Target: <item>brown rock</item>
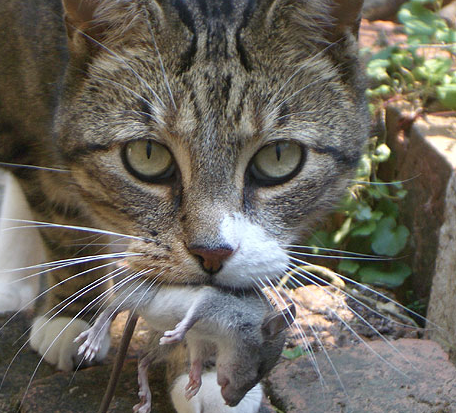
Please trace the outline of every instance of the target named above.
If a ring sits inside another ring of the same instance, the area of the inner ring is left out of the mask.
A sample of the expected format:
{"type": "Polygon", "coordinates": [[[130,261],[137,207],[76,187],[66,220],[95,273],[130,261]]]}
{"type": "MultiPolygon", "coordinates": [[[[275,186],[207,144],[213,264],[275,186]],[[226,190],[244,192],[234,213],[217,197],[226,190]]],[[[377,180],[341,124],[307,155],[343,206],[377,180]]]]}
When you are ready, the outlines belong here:
{"type": "Polygon", "coordinates": [[[350,411],[354,413],[438,413],[456,413],[456,369],[448,360],[447,356],[436,342],[423,340],[404,339],[393,342],[394,350],[382,341],[371,342],[370,346],[378,354],[375,354],[364,345],[342,350],[332,350],[327,353],[331,363],[323,352],[316,355],[320,376],[316,374],[311,362],[307,359],[302,358],[292,361],[284,361],[276,367],[269,379],[270,396],[273,403],[287,413],[337,413],[350,411]]]}

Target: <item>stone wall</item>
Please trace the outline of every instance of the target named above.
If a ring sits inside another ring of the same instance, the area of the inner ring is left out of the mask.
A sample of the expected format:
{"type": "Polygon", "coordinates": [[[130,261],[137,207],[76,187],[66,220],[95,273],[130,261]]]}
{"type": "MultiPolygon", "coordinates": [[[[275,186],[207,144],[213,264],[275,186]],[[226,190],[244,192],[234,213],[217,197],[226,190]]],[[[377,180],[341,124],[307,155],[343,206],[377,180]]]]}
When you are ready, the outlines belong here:
{"type": "Polygon", "coordinates": [[[412,267],[413,273],[407,287],[413,289],[418,298],[425,300],[430,296],[428,310],[428,326],[432,338],[440,342],[446,350],[456,349],[456,120],[455,116],[416,116],[402,104],[388,107],[386,115],[387,143],[392,150],[393,155],[388,163],[382,165],[379,172],[382,179],[390,181],[403,180],[408,194],[401,207],[401,219],[411,232],[411,242],[405,258],[412,267]]]}

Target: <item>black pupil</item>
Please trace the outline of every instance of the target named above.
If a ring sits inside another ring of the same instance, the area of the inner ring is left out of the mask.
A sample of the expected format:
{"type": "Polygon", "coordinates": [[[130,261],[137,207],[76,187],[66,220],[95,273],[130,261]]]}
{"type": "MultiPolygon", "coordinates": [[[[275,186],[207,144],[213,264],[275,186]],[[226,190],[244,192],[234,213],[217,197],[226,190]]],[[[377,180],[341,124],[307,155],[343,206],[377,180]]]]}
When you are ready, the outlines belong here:
{"type": "Polygon", "coordinates": [[[147,142],[146,149],[147,158],[150,159],[152,150],[152,143],[149,139],[147,142]]]}
{"type": "Polygon", "coordinates": [[[281,155],[281,149],[280,144],[277,143],[276,146],[276,153],[277,161],[280,161],[281,155]]]}

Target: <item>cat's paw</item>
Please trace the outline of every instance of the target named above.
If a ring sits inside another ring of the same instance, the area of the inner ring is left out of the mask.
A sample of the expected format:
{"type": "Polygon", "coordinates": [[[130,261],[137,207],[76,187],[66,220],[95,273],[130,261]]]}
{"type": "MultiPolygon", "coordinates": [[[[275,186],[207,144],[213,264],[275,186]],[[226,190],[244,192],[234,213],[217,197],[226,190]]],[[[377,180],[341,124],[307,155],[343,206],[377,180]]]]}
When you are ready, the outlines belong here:
{"type": "MultiPolygon", "coordinates": [[[[81,319],[64,317],[57,317],[52,319],[42,316],[35,319],[32,328],[30,340],[31,347],[41,355],[48,362],[55,365],[59,370],[69,371],[80,365],[83,360],[83,355],[78,354],[79,344],[75,342],[75,338],[85,331],[90,329],[90,325],[81,319]]],[[[95,363],[104,359],[110,347],[110,336],[107,334],[100,338],[100,348],[94,358],[95,363]]]]}
{"type": "Polygon", "coordinates": [[[12,288],[13,286],[7,283],[0,283],[0,312],[18,311],[21,307],[21,295],[18,288],[12,288]]]}
{"type": "Polygon", "coordinates": [[[33,307],[35,296],[36,298],[38,288],[36,283],[9,282],[0,282],[0,313],[22,310],[33,307]]]}

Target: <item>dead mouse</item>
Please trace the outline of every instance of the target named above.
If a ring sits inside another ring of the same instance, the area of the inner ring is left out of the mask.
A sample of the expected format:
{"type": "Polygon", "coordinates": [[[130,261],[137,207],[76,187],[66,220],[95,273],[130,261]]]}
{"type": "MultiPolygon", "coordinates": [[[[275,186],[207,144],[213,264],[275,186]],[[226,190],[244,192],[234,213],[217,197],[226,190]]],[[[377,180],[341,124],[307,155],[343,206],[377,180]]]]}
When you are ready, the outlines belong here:
{"type": "MultiPolygon", "coordinates": [[[[93,358],[98,350],[101,339],[118,313],[127,309],[136,311],[146,320],[152,329],[163,334],[159,343],[163,345],[179,342],[185,338],[190,354],[190,364],[189,381],[186,387],[186,396],[188,400],[197,393],[201,385],[201,376],[204,360],[213,354],[215,348],[216,356],[217,381],[221,388],[221,394],[227,405],[236,406],[250,389],[254,386],[272,369],[280,355],[285,341],[285,329],[294,321],[295,309],[293,305],[280,312],[273,310],[268,300],[252,292],[239,294],[229,293],[213,287],[168,286],[153,289],[145,296],[144,291],[136,291],[123,298],[122,293],[101,313],[91,328],[80,335],[76,340],[81,343],[79,350],[89,360],[93,358]]],[[[140,360],[138,372],[141,402],[134,407],[134,411],[145,413],[150,411],[151,396],[147,378],[147,367],[156,361],[156,354],[153,351],[140,360]]]]}

